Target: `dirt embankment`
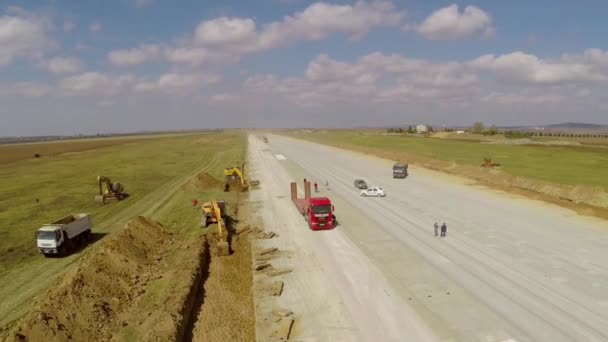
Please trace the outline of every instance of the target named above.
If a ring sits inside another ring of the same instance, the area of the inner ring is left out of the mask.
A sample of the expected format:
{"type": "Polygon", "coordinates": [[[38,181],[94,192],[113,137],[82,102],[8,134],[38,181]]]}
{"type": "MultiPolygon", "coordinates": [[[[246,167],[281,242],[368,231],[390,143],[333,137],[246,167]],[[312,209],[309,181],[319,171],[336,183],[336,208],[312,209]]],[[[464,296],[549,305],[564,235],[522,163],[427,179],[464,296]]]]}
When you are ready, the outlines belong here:
{"type": "Polygon", "coordinates": [[[217,179],[205,172],[202,172],[191,178],[187,183],[185,183],[182,187],[183,190],[190,190],[195,191],[206,190],[206,191],[214,189],[219,189],[223,187],[223,183],[217,179]]]}
{"type": "MultiPolygon", "coordinates": [[[[161,224],[144,217],[139,217],[129,222],[124,229],[107,239],[80,260],[77,267],[68,273],[35,304],[34,309],[7,331],[0,333],[0,340],[17,341],[250,341],[255,339],[252,286],[251,245],[248,234],[236,234],[237,227],[248,223],[248,212],[238,214],[239,203],[234,203],[230,206],[226,227],[231,255],[221,256],[214,252],[217,243],[216,226],[210,226],[206,233],[194,234],[173,233],[161,224]]],[[[201,181],[199,176],[193,182],[201,181]]]]}
{"type": "Polygon", "coordinates": [[[202,289],[204,300],[201,304],[197,316],[197,321],[192,332],[192,341],[210,342],[237,341],[255,341],[255,319],[253,305],[253,285],[251,243],[249,231],[237,235],[237,231],[248,225],[249,214],[247,205],[241,202],[227,219],[228,240],[231,253],[227,256],[220,256],[214,252],[214,247],[219,241],[218,237],[214,230],[207,234],[211,251],[211,260],[208,277],[202,289]]]}
{"type": "Polygon", "coordinates": [[[102,242],[99,248],[81,259],[77,268],[62,278],[57,285],[50,289],[41,301],[35,305],[35,309],[19,321],[5,338],[10,341],[127,341],[132,340],[151,341],[155,340],[170,341],[180,340],[184,327],[184,317],[190,315],[187,304],[191,298],[187,290],[193,287],[200,280],[199,273],[208,263],[202,238],[183,243],[177,240],[176,236],[160,224],[144,217],[138,217],[128,223],[124,229],[112,237],[102,242]],[[180,268],[172,269],[167,265],[167,260],[175,256],[176,251],[185,251],[194,256],[182,262],[180,268]],[[158,290],[179,282],[174,291],[164,291],[158,290]],[[158,295],[163,297],[163,303],[157,300],[158,295]]]}
{"type": "Polygon", "coordinates": [[[77,268],[68,274],[55,286],[51,288],[43,299],[36,305],[34,310],[19,322],[12,335],[15,340],[43,341],[88,340],[109,340],[118,329],[133,323],[128,314],[131,308],[139,302],[146,290],[146,286],[158,273],[159,264],[167,252],[174,236],[161,225],[143,217],[138,217],[128,223],[124,230],[102,243],[98,250],[84,257],[77,268]]]}

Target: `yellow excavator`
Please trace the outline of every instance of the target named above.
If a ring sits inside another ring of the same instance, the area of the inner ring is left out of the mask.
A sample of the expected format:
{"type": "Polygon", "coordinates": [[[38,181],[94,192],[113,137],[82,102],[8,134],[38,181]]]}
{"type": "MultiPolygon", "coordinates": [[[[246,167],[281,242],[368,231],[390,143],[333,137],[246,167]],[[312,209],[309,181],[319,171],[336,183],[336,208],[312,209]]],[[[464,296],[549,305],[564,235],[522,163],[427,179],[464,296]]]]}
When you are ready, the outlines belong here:
{"type": "Polygon", "coordinates": [[[240,191],[247,191],[249,187],[245,179],[244,174],[244,163],[240,166],[236,165],[231,167],[228,167],[224,169],[225,180],[224,191],[227,192],[232,188],[240,189],[240,191]]]}
{"type": "Polygon", "coordinates": [[[229,255],[229,247],[224,233],[225,227],[226,206],[224,200],[211,200],[213,201],[203,203],[202,206],[203,215],[201,225],[202,226],[206,227],[210,224],[217,223],[218,227],[218,240],[217,247],[218,255],[229,255]]]}
{"type": "Polygon", "coordinates": [[[97,181],[99,190],[98,195],[95,196],[95,201],[99,203],[104,204],[109,200],[121,200],[127,197],[127,193],[124,193],[124,188],[120,182],[113,183],[108,177],[104,176],[98,176],[97,181]]]}

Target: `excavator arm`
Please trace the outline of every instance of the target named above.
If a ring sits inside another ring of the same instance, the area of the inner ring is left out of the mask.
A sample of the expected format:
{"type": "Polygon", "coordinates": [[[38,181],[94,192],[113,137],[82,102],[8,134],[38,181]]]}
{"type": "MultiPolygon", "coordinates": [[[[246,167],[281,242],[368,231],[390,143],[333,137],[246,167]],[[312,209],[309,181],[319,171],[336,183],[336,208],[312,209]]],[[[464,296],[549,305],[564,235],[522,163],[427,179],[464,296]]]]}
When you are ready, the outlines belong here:
{"type": "Polygon", "coordinates": [[[112,187],[112,183],[110,179],[108,177],[104,176],[98,176],[97,178],[99,190],[99,195],[107,194],[111,192],[112,187]],[[102,186],[105,186],[105,191],[103,190],[102,186]]]}
{"type": "Polygon", "coordinates": [[[224,226],[223,228],[224,221],[223,223],[223,221],[222,212],[218,202],[216,201],[212,201],[212,206],[214,214],[217,219],[218,229],[220,240],[222,239],[224,226]]]}

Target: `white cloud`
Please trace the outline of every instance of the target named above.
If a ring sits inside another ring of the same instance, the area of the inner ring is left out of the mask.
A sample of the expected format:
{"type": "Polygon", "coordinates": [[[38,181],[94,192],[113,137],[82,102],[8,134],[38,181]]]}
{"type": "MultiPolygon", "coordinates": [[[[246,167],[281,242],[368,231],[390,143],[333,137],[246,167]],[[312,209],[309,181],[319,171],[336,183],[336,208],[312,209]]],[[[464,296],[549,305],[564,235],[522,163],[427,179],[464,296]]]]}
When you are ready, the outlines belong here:
{"type": "Polygon", "coordinates": [[[73,21],[69,20],[65,20],[63,24],[63,28],[64,32],[69,32],[73,31],[76,26],[76,25],[73,21]]]}
{"type": "Polygon", "coordinates": [[[162,50],[160,46],[151,44],[143,45],[136,48],[125,50],[118,50],[112,51],[108,54],[108,58],[112,64],[119,66],[129,66],[141,64],[146,62],[155,60],[159,59],[162,55],[162,50]]]}
{"type": "Polygon", "coordinates": [[[561,60],[555,61],[544,60],[532,55],[517,51],[509,54],[497,56],[493,55],[484,55],[470,62],[470,66],[475,69],[480,70],[491,71],[502,78],[531,83],[550,84],[569,82],[593,82],[606,80],[606,76],[595,71],[592,65],[581,63],[574,61],[561,60]]]}
{"type": "Polygon", "coordinates": [[[177,64],[186,64],[194,67],[199,66],[205,63],[232,63],[238,61],[239,57],[233,54],[227,53],[227,52],[215,49],[208,49],[199,47],[185,46],[187,47],[169,48],[165,49],[165,57],[170,63],[177,64]]]}
{"type": "Polygon", "coordinates": [[[58,57],[54,57],[49,60],[41,61],[39,65],[43,68],[53,73],[58,74],[63,74],[81,72],[84,68],[84,63],[78,59],[72,58],[58,57]]]}
{"type": "Polygon", "coordinates": [[[99,32],[103,29],[102,24],[98,21],[94,22],[89,25],[89,30],[92,32],[99,32]]]}
{"type": "Polygon", "coordinates": [[[452,5],[439,9],[426,18],[418,28],[418,32],[427,38],[435,40],[453,40],[465,38],[480,34],[487,36],[491,35],[495,32],[492,23],[492,18],[487,13],[475,6],[467,6],[461,14],[457,4],[452,5]]]}
{"type": "Polygon", "coordinates": [[[197,89],[220,82],[222,78],[217,75],[211,75],[199,73],[198,74],[188,73],[168,73],[161,75],[157,81],[144,81],[140,82],[135,85],[135,90],[140,92],[155,91],[161,91],[171,93],[184,94],[197,89]]]}
{"type": "Polygon", "coordinates": [[[24,57],[29,58],[41,56],[43,52],[49,45],[50,39],[47,34],[48,28],[48,24],[45,18],[35,16],[19,8],[14,7],[9,9],[5,15],[0,15],[0,67],[8,65],[16,59],[24,57]]]}
{"type": "Polygon", "coordinates": [[[242,43],[248,40],[254,39],[257,34],[255,22],[251,19],[246,19],[221,17],[200,23],[195,30],[195,35],[194,35],[196,43],[201,44],[217,45],[224,44],[235,44],[242,43]]]}
{"type": "Polygon", "coordinates": [[[253,75],[244,82],[245,90],[253,94],[264,94],[267,98],[277,97],[288,99],[303,105],[311,101],[322,106],[340,103],[393,103],[459,105],[493,104],[497,105],[524,104],[551,105],[565,100],[571,93],[583,98],[590,95],[590,90],[577,92],[579,82],[593,82],[606,80],[606,75],[599,72],[590,65],[577,62],[553,61],[544,60],[532,55],[517,53],[497,57],[488,55],[466,62],[435,62],[376,52],[362,57],[352,62],[337,61],[326,55],[320,55],[311,61],[301,77],[282,78],[275,75],[253,75]]]}
{"type": "Polygon", "coordinates": [[[47,84],[32,82],[22,82],[6,86],[0,85],[0,96],[17,96],[28,97],[32,98],[45,96],[50,93],[50,88],[47,84]]]}
{"type": "Polygon", "coordinates": [[[60,88],[63,90],[65,95],[112,95],[117,94],[123,91],[127,85],[133,84],[136,80],[132,75],[108,75],[95,72],[88,72],[62,79],[59,83],[60,88]]]}
{"type": "Polygon", "coordinates": [[[177,47],[168,49],[166,53],[167,59],[173,63],[181,63],[196,66],[209,62],[236,62],[241,55],[272,49],[299,41],[310,41],[326,39],[333,33],[342,33],[353,39],[360,38],[366,35],[370,30],[380,27],[399,27],[404,15],[389,2],[383,1],[359,1],[352,5],[338,5],[321,2],[314,3],[302,11],[295,13],[291,16],[285,16],[283,20],[267,23],[259,27],[252,18],[240,18],[220,17],[202,22],[196,27],[192,39],[177,47]]]}

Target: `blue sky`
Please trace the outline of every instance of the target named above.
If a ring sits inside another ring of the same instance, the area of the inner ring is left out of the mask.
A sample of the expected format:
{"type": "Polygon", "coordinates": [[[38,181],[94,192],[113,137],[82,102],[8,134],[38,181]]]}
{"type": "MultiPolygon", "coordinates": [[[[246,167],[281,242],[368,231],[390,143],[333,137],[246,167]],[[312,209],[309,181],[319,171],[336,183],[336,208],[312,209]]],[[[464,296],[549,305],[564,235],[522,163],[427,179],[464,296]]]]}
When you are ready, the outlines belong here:
{"type": "Polygon", "coordinates": [[[604,98],[608,78],[607,25],[603,16],[608,9],[606,1],[586,1],[584,5],[568,1],[476,1],[457,3],[450,1],[306,1],[302,0],[210,1],[119,0],[115,1],[0,1],[0,135],[69,134],[164,129],[234,127],[339,127],[423,123],[464,125],[480,120],[492,125],[539,124],[572,121],[608,123],[608,104],[604,98]]]}

